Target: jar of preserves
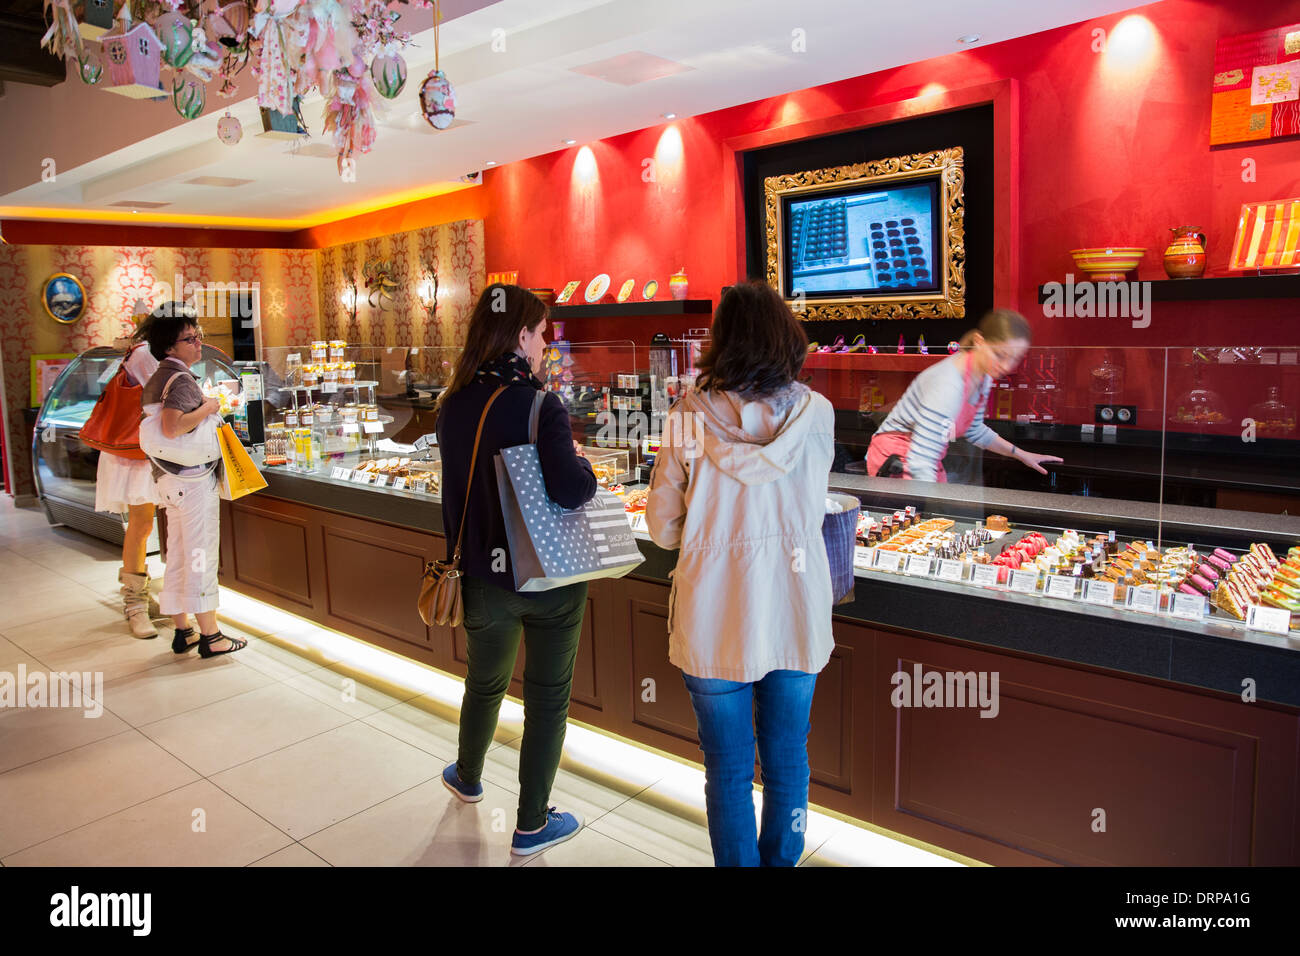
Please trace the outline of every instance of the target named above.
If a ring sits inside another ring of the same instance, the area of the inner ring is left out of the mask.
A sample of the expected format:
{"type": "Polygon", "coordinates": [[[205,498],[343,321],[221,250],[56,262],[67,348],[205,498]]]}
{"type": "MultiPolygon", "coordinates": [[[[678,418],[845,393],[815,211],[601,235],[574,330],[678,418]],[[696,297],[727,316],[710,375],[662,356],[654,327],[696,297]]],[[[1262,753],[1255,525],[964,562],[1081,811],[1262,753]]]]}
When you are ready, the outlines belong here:
{"type": "Polygon", "coordinates": [[[284,416],[284,427],[287,429],[296,429],[299,425],[299,411],[295,408],[285,409],[284,416]]]}
{"type": "Polygon", "coordinates": [[[344,361],[344,351],[346,347],[346,341],[342,340],[330,340],[328,347],[328,361],[338,363],[344,361]]]}
{"type": "Polygon", "coordinates": [[[354,402],[349,402],[342,407],[342,421],[345,423],[356,423],[359,419],[359,410],[358,405],[354,402]]]}
{"type": "Polygon", "coordinates": [[[313,363],[322,363],[327,360],[328,354],[327,342],[323,340],[316,340],[311,343],[311,358],[313,363]]]}
{"type": "Polygon", "coordinates": [[[340,380],[342,384],[350,385],[355,383],[356,373],[355,363],[351,362],[343,362],[339,368],[340,380]]]}
{"type": "Polygon", "coordinates": [[[317,366],[313,365],[306,365],[302,367],[302,384],[304,387],[313,388],[317,386],[319,381],[319,371],[317,366]]]}
{"type": "Polygon", "coordinates": [[[300,409],[299,414],[299,423],[301,427],[306,428],[312,427],[314,423],[314,411],[312,406],[308,405],[300,409]]]}
{"type": "Polygon", "coordinates": [[[377,404],[366,404],[361,407],[362,421],[369,422],[379,422],[378,408],[377,404]]]}

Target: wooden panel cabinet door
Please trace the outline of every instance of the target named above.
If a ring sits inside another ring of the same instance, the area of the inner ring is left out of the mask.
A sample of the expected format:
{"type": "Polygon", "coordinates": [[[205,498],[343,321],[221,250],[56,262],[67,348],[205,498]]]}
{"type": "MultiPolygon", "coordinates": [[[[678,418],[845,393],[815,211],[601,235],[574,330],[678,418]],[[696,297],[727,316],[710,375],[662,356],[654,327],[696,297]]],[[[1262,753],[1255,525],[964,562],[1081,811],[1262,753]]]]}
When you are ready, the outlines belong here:
{"type": "Polygon", "coordinates": [[[253,499],[234,502],[231,510],[230,533],[231,568],[226,569],[236,582],[277,595],[286,600],[288,609],[303,613],[313,611],[316,599],[311,583],[311,510],[272,499],[253,499]]]}
{"type": "Polygon", "coordinates": [[[425,535],[403,529],[380,527],[350,518],[324,521],[320,530],[329,617],[414,644],[428,647],[430,635],[417,610],[418,590],[428,548],[425,535]]]}

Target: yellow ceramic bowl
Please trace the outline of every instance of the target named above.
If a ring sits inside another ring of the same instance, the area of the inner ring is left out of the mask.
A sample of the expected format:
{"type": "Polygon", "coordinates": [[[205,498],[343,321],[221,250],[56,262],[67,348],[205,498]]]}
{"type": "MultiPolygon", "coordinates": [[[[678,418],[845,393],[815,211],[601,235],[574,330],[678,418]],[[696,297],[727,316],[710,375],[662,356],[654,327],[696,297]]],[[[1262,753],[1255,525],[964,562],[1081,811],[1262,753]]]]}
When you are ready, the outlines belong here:
{"type": "Polygon", "coordinates": [[[1097,281],[1123,281],[1128,273],[1135,269],[1145,253],[1147,249],[1136,247],[1103,247],[1071,250],[1071,254],[1074,258],[1080,270],[1088,274],[1090,279],[1097,281]]]}

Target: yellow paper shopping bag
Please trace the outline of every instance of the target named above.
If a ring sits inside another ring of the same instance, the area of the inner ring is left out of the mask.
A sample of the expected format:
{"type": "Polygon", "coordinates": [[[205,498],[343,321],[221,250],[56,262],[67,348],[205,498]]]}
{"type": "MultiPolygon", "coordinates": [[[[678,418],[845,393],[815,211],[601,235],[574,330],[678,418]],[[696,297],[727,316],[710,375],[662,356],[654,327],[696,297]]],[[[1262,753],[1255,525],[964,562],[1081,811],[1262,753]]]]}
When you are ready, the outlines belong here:
{"type": "Polygon", "coordinates": [[[239,440],[230,424],[226,423],[221,426],[218,433],[222,456],[221,478],[222,482],[221,497],[232,501],[267,487],[266,481],[239,440]]]}

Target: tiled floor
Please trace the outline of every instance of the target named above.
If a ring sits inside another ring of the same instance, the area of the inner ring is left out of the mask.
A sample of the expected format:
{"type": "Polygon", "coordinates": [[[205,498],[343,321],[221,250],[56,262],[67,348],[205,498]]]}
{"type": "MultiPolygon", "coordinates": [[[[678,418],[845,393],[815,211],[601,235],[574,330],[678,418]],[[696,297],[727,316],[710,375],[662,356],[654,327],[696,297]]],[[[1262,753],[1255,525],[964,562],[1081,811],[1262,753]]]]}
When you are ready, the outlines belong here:
{"type": "MultiPolygon", "coordinates": [[[[0,672],[102,673],[102,687],[78,676],[61,688],[65,696],[80,688],[92,700],[84,706],[0,708],[0,865],[445,865],[616,866],[711,865],[701,771],[576,726],[570,728],[552,802],[583,813],[588,825],[576,838],[520,863],[508,854],[516,797],[521,708],[507,700],[485,772],[485,800],[471,807],[454,800],[437,779],[442,767],[455,758],[460,682],[244,597],[223,590],[223,629],[250,638],[248,649],[211,661],[170,653],[170,629],[154,640],[134,640],[124,627],[116,587],[120,551],[71,529],[50,527],[39,509],[19,509],[0,495],[0,672]]],[[[810,815],[804,865],[957,865],[946,858],[815,812],[810,815]]]]}

